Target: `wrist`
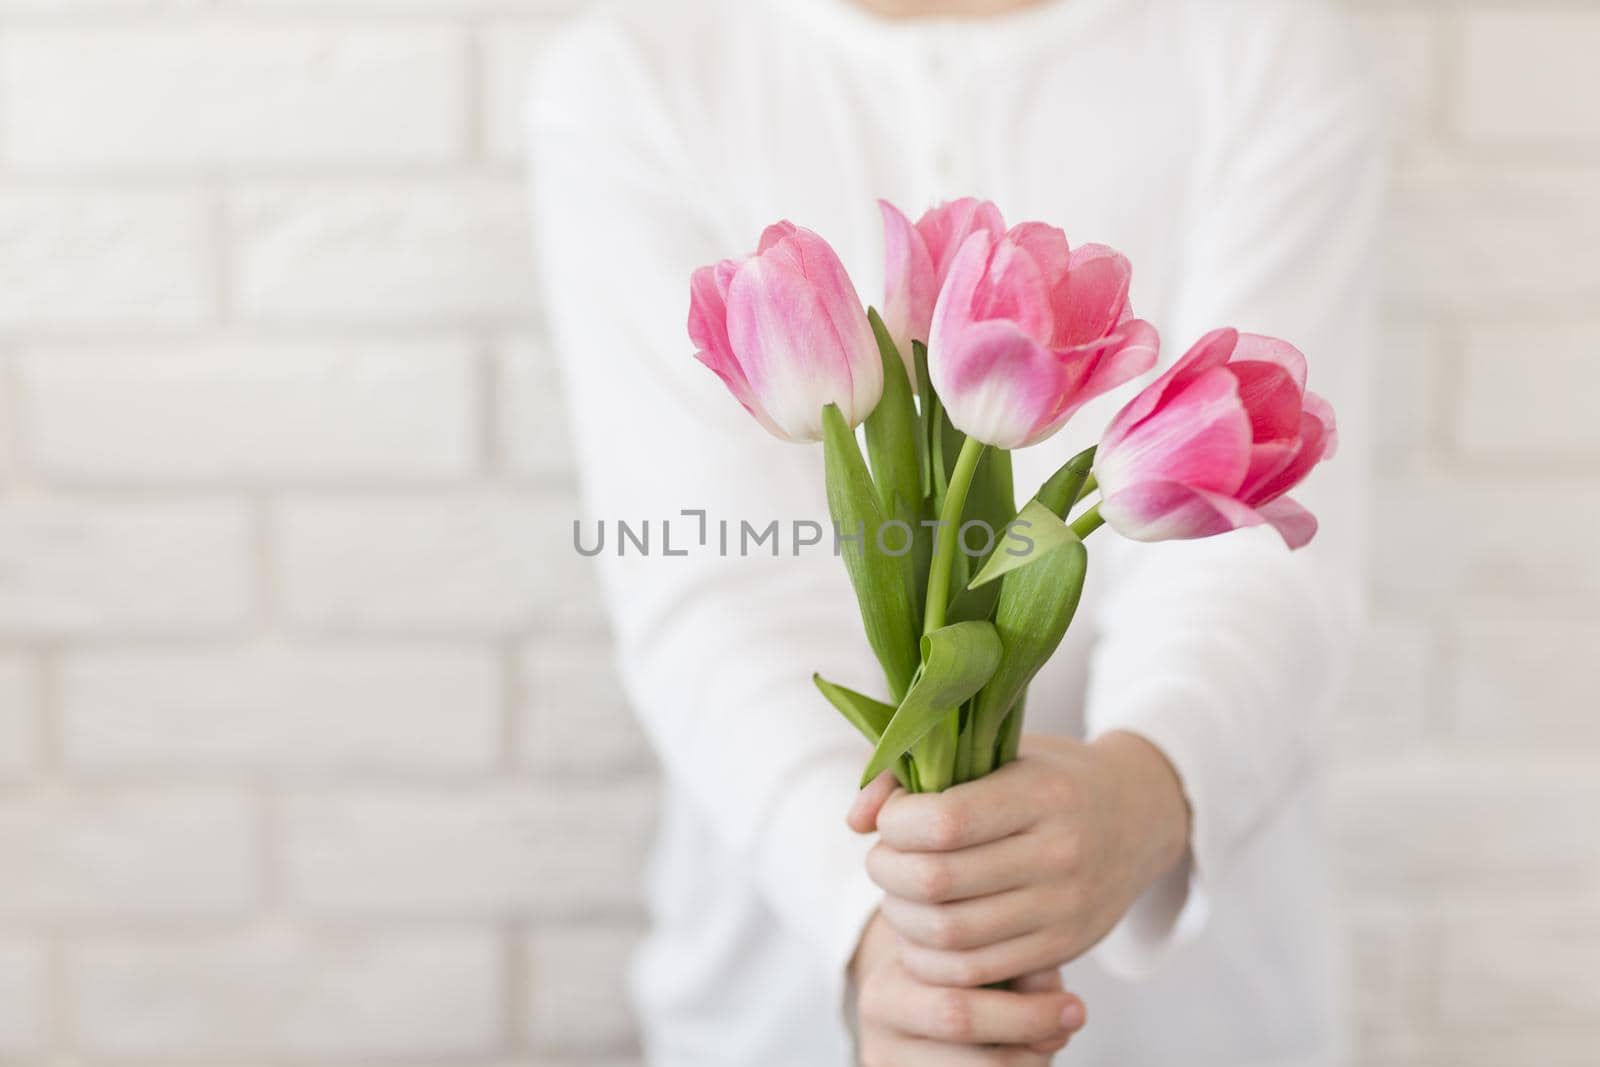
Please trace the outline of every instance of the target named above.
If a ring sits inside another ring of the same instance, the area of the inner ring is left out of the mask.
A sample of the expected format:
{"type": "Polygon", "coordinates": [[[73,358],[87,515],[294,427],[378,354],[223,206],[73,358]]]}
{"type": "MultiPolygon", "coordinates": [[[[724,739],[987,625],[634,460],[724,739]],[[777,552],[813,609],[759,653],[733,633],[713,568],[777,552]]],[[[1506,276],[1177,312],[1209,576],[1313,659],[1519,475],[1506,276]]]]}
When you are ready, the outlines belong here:
{"type": "Polygon", "coordinates": [[[1138,838],[1145,847],[1145,884],[1152,884],[1178,867],[1189,854],[1192,814],[1177,770],[1157,746],[1140,735],[1125,731],[1111,731],[1090,744],[1112,767],[1115,780],[1120,783],[1124,803],[1138,829],[1138,838]]]}

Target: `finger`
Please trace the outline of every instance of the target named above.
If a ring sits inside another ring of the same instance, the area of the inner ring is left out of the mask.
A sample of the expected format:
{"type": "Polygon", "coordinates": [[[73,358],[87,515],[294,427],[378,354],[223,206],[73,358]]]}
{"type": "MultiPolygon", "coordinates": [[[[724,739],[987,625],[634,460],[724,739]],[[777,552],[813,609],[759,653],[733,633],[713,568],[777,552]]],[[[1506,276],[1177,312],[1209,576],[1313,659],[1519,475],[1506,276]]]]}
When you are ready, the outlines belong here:
{"type": "Polygon", "coordinates": [[[1040,889],[1029,887],[945,904],[926,904],[891,895],[886,897],[880,906],[882,915],[891,928],[905,940],[922,947],[950,951],[970,950],[1012,939],[1039,928],[1040,916],[1051,913],[1051,902],[1040,889]]]}
{"type": "Polygon", "coordinates": [[[952,851],[995,841],[1022,831],[1033,825],[1044,811],[1032,786],[1036,775],[1033,765],[1012,763],[993,774],[939,793],[900,794],[885,804],[876,822],[883,840],[894,847],[910,851],[952,851]]]}
{"type": "Polygon", "coordinates": [[[1078,954],[1063,945],[1060,935],[1049,931],[1039,931],[993,945],[967,951],[946,951],[927,948],[903,940],[900,947],[900,961],[903,967],[919,980],[930,984],[964,987],[976,987],[1007,981],[1017,976],[1059,965],[1078,954]]]}
{"type": "Polygon", "coordinates": [[[1025,975],[1009,982],[1010,987],[1018,992],[1055,992],[1065,989],[1060,968],[1052,967],[1025,975]]]}
{"type": "Polygon", "coordinates": [[[906,1035],[954,1044],[999,1044],[1020,1045],[1058,1040],[1070,1034],[1069,1022],[1074,1020],[1080,1006],[1076,998],[1066,993],[1020,993],[1003,990],[940,988],[917,981],[898,967],[893,974],[885,974],[873,989],[863,992],[860,1009],[863,1019],[906,1035]]]}
{"type": "Polygon", "coordinates": [[[940,904],[1012,890],[1036,880],[1045,873],[1046,859],[1030,835],[1018,835],[957,852],[924,852],[899,850],[880,840],[868,853],[866,864],[869,877],[889,895],[924,904],[940,904]]]}
{"type": "Polygon", "coordinates": [[[875,1065],[882,1063],[886,1067],[1050,1067],[1050,1054],[1019,1047],[997,1047],[985,1048],[948,1044],[919,1038],[899,1038],[884,1042],[881,1049],[870,1046],[863,1047],[863,1061],[875,1065]]]}
{"type": "Polygon", "coordinates": [[[885,771],[858,793],[847,815],[847,823],[854,832],[863,834],[870,833],[876,829],[880,810],[898,787],[898,783],[892,772],[885,771]]]}
{"type": "MultiPolygon", "coordinates": [[[[1062,991],[1064,987],[1061,971],[1055,967],[1023,976],[1008,983],[1009,987],[1015,991],[1024,993],[1035,992],[1053,992],[1062,991]]],[[[1066,1047],[1070,1041],[1070,1037],[1065,1037],[1057,1041],[1031,1043],[1028,1047],[1034,1052],[1052,1055],[1066,1047]]],[[[1087,1012],[1080,999],[1078,1003],[1083,1012],[1076,1025],[1070,1027],[1074,1033],[1087,1022],[1087,1012]]],[[[1070,1023],[1071,1019],[1064,1012],[1063,1021],[1070,1023]]]]}

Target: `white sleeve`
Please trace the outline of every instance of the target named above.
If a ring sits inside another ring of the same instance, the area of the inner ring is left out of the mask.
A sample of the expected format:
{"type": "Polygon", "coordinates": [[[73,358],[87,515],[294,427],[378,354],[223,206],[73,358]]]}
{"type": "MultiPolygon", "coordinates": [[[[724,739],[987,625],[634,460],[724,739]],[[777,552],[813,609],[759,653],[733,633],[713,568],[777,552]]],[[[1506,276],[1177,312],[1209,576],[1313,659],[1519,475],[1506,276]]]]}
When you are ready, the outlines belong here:
{"type": "Polygon", "coordinates": [[[1315,5],[1293,5],[1301,13],[1234,50],[1218,96],[1231,131],[1200,175],[1174,312],[1164,326],[1164,360],[1174,360],[1210,328],[1225,326],[1283,337],[1308,354],[1311,389],[1332,401],[1339,423],[1340,449],[1294,496],[1319,516],[1321,531],[1312,546],[1293,554],[1265,527],[1192,543],[1090,545],[1109,566],[1086,705],[1090,734],[1124,729],[1147,738],[1166,755],[1179,774],[1193,814],[1190,857],[1183,869],[1149,891],[1098,951],[1106,967],[1129,976],[1149,972],[1169,948],[1205,925],[1207,892],[1216,892],[1232,860],[1312,772],[1361,603],[1370,429],[1367,356],[1373,306],[1374,244],[1384,176],[1383,139],[1361,57],[1338,20],[1315,5]]]}
{"type": "MultiPolygon", "coordinates": [[[[688,798],[724,849],[745,861],[752,882],[791,932],[812,947],[841,1001],[846,965],[879,898],[863,867],[870,840],[851,833],[843,821],[870,749],[825,702],[809,681],[813,670],[868,692],[881,689],[842,564],[826,550],[794,553],[795,522],[809,520],[828,530],[820,447],[778,442],[745,413],[713,374],[696,362],[686,332],[690,273],[695,267],[753,249],[757,234],[725,234],[676,130],[666,94],[650,82],[647,65],[618,34],[590,24],[568,32],[545,56],[531,114],[534,222],[547,322],[564,371],[584,506],[583,541],[592,548],[600,520],[608,527],[604,551],[596,558],[617,636],[623,685],[663,765],[667,787],[688,798]],[[618,555],[617,520],[650,524],[650,553],[618,555]],[[780,559],[769,540],[740,555],[742,520],[759,532],[778,522],[780,559]],[[700,544],[700,519],[683,510],[705,511],[706,544],[700,544]],[[728,522],[728,554],[719,551],[722,521],[728,522]]],[[[551,566],[585,566],[576,554],[551,566]]]]}

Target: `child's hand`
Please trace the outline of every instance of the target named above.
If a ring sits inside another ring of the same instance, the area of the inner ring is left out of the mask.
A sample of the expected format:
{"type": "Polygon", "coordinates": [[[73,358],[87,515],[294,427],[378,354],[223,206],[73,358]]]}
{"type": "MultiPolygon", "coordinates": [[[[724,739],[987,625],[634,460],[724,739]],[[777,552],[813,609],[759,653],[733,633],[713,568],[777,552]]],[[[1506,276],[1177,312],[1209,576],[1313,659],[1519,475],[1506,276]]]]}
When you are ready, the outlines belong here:
{"type": "Polygon", "coordinates": [[[900,942],[879,915],[865,932],[852,968],[857,987],[858,1043],[860,1067],[1047,1067],[1052,1057],[1085,1022],[1084,1006],[1076,997],[1062,992],[1059,973],[1052,971],[1016,983],[1013,990],[951,989],[923,983],[904,969],[899,960],[900,942]]]}
{"type": "Polygon", "coordinates": [[[1187,852],[1190,815],[1175,771],[1154,746],[1133,734],[1111,733],[1090,744],[1059,738],[1029,736],[1020,759],[990,776],[938,794],[910,795],[877,781],[861,794],[849,817],[852,827],[864,833],[876,827],[881,839],[868,856],[868,873],[886,895],[881,915],[902,940],[900,959],[907,972],[926,983],[973,988],[1057,967],[1083,954],[1109,932],[1146,888],[1178,865],[1187,852]]]}

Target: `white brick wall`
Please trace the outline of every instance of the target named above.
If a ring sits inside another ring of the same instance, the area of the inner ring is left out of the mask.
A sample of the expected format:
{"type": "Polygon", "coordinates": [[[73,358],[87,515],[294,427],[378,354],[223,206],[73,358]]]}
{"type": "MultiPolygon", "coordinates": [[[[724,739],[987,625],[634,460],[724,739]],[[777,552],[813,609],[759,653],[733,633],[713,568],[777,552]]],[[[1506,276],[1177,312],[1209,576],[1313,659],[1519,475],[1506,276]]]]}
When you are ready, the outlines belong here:
{"type": "MultiPolygon", "coordinates": [[[[583,0],[0,0],[0,1064],[354,1067],[404,1061],[451,1067],[634,1067],[634,1037],[621,998],[624,956],[640,928],[638,865],[652,817],[649,752],[612,680],[589,575],[564,564],[574,499],[570,456],[531,287],[518,128],[527,64],[557,16],[583,0]]],[[[1359,1067],[1594,1067],[1600,1042],[1600,724],[1600,359],[1600,4],[1590,0],[1349,0],[1373,33],[1400,135],[1378,404],[1383,442],[1374,623],[1339,724],[1333,798],[1353,960],[1351,1028],[1359,1067]]]]}

